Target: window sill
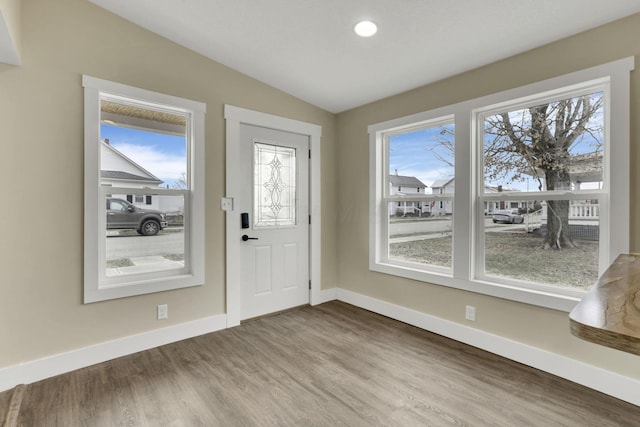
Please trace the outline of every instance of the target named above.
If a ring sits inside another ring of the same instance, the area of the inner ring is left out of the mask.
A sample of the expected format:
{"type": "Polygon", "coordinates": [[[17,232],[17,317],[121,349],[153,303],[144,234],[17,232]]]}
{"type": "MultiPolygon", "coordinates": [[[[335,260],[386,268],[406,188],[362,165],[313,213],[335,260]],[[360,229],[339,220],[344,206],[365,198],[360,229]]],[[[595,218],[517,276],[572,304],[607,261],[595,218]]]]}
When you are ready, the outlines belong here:
{"type": "Polygon", "coordinates": [[[113,285],[101,285],[95,290],[87,291],[85,288],[84,303],[91,303],[114,299],[178,289],[197,286],[201,286],[204,282],[203,278],[192,274],[181,274],[159,279],[130,281],[132,282],[113,285]]]}
{"type": "Polygon", "coordinates": [[[448,287],[491,296],[513,301],[548,308],[569,313],[580,300],[581,296],[572,296],[554,292],[519,287],[475,279],[461,279],[447,275],[389,263],[378,262],[370,264],[370,270],[377,272],[415,280],[430,284],[448,287]]]}

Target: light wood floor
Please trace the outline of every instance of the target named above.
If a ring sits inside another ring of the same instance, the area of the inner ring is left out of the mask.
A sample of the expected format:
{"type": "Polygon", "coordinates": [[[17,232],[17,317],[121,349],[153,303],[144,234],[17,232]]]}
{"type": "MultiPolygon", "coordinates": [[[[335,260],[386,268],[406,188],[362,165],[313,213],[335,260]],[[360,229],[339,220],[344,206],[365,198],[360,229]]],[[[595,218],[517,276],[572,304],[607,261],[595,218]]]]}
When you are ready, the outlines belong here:
{"type": "MultiPolygon", "coordinates": [[[[307,307],[245,323],[241,326],[124,357],[26,386],[16,425],[24,426],[350,426],[640,426],[640,408],[556,377],[474,348],[340,302],[332,302],[314,307],[307,307]]],[[[0,405],[9,405],[10,392],[0,393],[0,405]]],[[[0,421],[7,409],[0,407],[0,421]]]]}

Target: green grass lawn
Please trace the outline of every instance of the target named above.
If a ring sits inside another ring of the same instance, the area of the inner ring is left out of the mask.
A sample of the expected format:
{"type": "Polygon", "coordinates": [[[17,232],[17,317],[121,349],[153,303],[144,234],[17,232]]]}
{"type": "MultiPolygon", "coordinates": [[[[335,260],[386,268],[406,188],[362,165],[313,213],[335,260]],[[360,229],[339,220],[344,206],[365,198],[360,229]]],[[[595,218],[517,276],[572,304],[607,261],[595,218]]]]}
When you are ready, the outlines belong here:
{"type": "MultiPolygon", "coordinates": [[[[485,270],[487,274],[549,284],[588,289],[598,280],[598,242],[590,241],[575,241],[579,248],[560,250],[542,250],[543,237],[535,233],[485,233],[485,270]]],[[[400,243],[391,243],[390,248],[390,258],[423,263],[439,266],[451,267],[451,236],[431,239],[400,243]]]]}
{"type": "Polygon", "coordinates": [[[120,259],[108,260],[107,261],[106,267],[108,268],[129,267],[134,265],[132,261],[130,259],[126,258],[125,258],[120,259]]]}

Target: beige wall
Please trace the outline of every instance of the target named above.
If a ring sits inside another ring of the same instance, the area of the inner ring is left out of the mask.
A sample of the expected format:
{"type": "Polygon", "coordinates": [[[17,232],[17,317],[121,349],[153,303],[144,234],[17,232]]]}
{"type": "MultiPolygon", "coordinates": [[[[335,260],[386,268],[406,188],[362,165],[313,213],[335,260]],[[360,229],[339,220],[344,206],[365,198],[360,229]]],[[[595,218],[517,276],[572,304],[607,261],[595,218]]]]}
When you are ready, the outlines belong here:
{"type": "MultiPolygon", "coordinates": [[[[338,274],[340,287],[346,289],[456,322],[608,369],[640,380],[640,358],[579,340],[570,334],[567,313],[552,310],[372,272],[368,271],[368,220],[361,207],[368,205],[368,125],[497,92],[629,56],[636,56],[636,68],[640,69],[640,14],[620,21],[505,60],[338,115],[338,138],[341,153],[338,158],[340,211],[338,223],[338,236],[350,236],[339,240],[338,274]],[[474,324],[464,320],[465,304],[477,306],[478,320],[474,324]]],[[[640,70],[632,73],[631,139],[631,165],[638,164],[640,153],[640,70]]],[[[635,251],[640,250],[640,223],[637,215],[632,215],[631,236],[631,248],[635,251]]],[[[631,185],[632,191],[632,212],[637,212],[639,200],[635,195],[640,188],[637,168],[632,167],[631,185]]]]}
{"type": "Polygon", "coordinates": [[[337,197],[334,190],[336,171],[335,116],[220,65],[119,18],[84,0],[25,0],[22,5],[22,67],[0,65],[0,180],[4,189],[0,238],[0,368],[100,342],[225,312],[225,217],[219,206],[225,187],[225,127],[222,108],[225,103],[318,124],[323,127],[322,148],[323,172],[323,288],[333,288],[336,284],[336,225],[337,197]],[[206,103],[206,281],[203,286],[86,305],[82,305],[83,245],[83,107],[82,74],[195,100],[206,103]],[[161,303],[169,304],[169,320],[155,321],[155,306],[161,303]]]}

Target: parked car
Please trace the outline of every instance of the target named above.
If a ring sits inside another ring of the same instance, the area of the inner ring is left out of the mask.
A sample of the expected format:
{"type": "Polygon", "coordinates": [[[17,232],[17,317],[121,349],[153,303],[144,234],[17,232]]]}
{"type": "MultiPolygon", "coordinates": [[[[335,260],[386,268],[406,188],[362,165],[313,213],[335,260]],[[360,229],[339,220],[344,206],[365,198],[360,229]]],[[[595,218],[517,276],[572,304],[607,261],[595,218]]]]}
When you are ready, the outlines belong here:
{"type": "Polygon", "coordinates": [[[132,229],[145,236],[153,236],[167,226],[166,216],[163,212],[147,209],[143,209],[135,206],[126,200],[115,198],[106,198],[107,220],[107,230],[122,229],[132,229]]]}
{"type": "Polygon", "coordinates": [[[497,223],[499,222],[504,223],[515,224],[519,224],[524,222],[524,217],[520,214],[518,209],[511,209],[507,210],[500,210],[493,213],[492,218],[493,223],[497,223]]]}

